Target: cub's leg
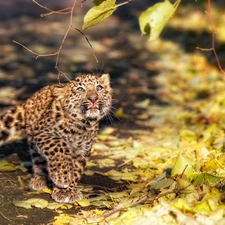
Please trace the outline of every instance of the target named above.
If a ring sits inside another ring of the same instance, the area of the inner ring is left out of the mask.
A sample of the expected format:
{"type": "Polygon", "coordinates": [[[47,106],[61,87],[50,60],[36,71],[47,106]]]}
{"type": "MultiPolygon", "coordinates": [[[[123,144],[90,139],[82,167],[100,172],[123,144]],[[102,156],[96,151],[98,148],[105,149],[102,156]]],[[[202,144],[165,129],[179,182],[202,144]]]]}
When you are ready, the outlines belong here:
{"type": "Polygon", "coordinates": [[[83,172],[84,168],[86,164],[87,158],[86,158],[83,156],[82,156],[71,157],[72,161],[72,165],[71,169],[72,169],[70,173],[72,174],[72,178],[69,185],[68,186],[64,188],[54,187],[52,195],[52,197],[55,201],[60,202],[74,203],[77,200],[79,200],[83,198],[83,196],[81,192],[76,189],[77,184],[80,179],[83,172]]]}
{"type": "Polygon", "coordinates": [[[43,155],[46,159],[47,163],[47,168],[49,177],[54,184],[54,188],[53,190],[52,197],[55,201],[59,202],[63,202],[72,203],[77,200],[82,199],[82,193],[76,189],[77,183],[79,180],[83,171],[85,164],[86,166],[86,161],[85,157],[78,157],[80,156],[72,157],[72,156],[65,142],[58,138],[50,137],[45,137],[44,141],[37,141],[41,139],[36,138],[37,142],[36,141],[36,146],[42,151],[43,155]]]}
{"type": "Polygon", "coordinates": [[[30,144],[30,153],[32,161],[33,177],[30,182],[29,187],[34,190],[41,190],[46,189],[48,188],[47,183],[48,178],[47,163],[46,159],[39,154],[35,145],[31,141],[30,144]]]}

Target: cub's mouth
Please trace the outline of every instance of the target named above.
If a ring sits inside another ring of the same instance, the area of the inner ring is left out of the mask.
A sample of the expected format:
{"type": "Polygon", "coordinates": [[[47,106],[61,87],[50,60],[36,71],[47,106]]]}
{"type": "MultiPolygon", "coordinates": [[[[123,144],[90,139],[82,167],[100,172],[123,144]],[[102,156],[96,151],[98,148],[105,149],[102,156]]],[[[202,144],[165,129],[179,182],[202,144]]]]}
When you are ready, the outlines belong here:
{"type": "Polygon", "coordinates": [[[99,106],[92,104],[94,105],[89,106],[88,109],[88,110],[99,109],[99,106]]]}
{"type": "Polygon", "coordinates": [[[101,110],[102,106],[101,105],[93,104],[85,104],[81,105],[81,110],[83,114],[84,112],[84,114],[88,111],[90,111],[101,110]]]}
{"type": "Polygon", "coordinates": [[[84,114],[87,119],[90,119],[99,120],[101,117],[102,106],[101,105],[93,104],[87,104],[89,105],[84,104],[81,106],[81,110],[83,114],[84,114]]]}

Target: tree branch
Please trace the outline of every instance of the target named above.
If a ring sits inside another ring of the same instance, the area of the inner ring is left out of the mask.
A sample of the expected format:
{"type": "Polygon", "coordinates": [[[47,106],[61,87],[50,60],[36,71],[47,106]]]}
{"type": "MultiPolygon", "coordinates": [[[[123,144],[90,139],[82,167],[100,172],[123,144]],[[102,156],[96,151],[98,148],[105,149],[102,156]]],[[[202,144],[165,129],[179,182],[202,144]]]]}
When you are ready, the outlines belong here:
{"type": "Polygon", "coordinates": [[[70,19],[68,27],[63,37],[60,45],[57,51],[53,53],[41,54],[30,49],[21,43],[17,41],[13,40],[13,42],[19,45],[24,48],[35,56],[35,59],[38,59],[40,57],[45,57],[56,56],[55,68],[57,69],[58,73],[58,80],[59,79],[61,75],[63,75],[68,79],[69,79],[66,75],[66,74],[61,71],[58,65],[59,63],[60,54],[63,47],[66,39],[71,29],[72,28],[76,30],[84,36],[87,42],[92,49],[94,58],[95,58],[98,63],[98,61],[95,52],[87,37],[77,28],[73,25],[73,15],[75,7],[79,5],[81,5],[87,0],[83,0],[79,2],[76,1],[78,0],[74,0],[73,5],[70,7],[65,8],[60,10],[55,11],[50,9],[47,7],[42,5],[35,0],[31,0],[40,7],[48,11],[49,11],[49,13],[43,14],[41,14],[41,17],[48,16],[54,14],[70,14],[70,19]]]}
{"type": "Polygon", "coordinates": [[[209,48],[205,48],[197,47],[196,48],[202,51],[212,51],[216,59],[217,65],[220,71],[225,75],[225,71],[222,67],[216,50],[215,45],[215,37],[216,33],[212,17],[211,12],[211,0],[208,0],[207,11],[204,12],[207,14],[211,28],[212,37],[211,40],[211,46],[213,47],[209,48]]]}

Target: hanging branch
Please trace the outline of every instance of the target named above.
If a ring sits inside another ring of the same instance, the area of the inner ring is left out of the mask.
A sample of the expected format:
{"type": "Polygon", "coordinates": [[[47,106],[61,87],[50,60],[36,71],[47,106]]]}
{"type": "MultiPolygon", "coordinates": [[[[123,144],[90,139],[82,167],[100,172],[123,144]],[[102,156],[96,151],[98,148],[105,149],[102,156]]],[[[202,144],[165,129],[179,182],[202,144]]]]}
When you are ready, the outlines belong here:
{"type": "MultiPolygon", "coordinates": [[[[74,0],[73,5],[69,7],[64,8],[56,11],[49,8],[41,4],[36,0],[32,0],[32,2],[33,2],[41,8],[47,11],[48,11],[48,13],[40,14],[41,17],[49,16],[53,14],[60,14],[64,15],[66,14],[70,14],[70,21],[67,29],[63,37],[60,45],[57,51],[53,53],[41,54],[32,50],[21,43],[17,41],[13,40],[13,42],[19,45],[24,48],[35,56],[36,60],[37,59],[40,57],[45,57],[56,56],[55,68],[57,69],[58,73],[58,78],[62,75],[66,76],[59,68],[58,63],[59,65],[59,59],[61,51],[64,45],[64,43],[71,29],[74,29],[80,33],[86,40],[89,46],[91,47],[93,56],[98,64],[99,61],[96,55],[96,52],[85,34],[80,30],[73,25],[73,15],[75,7],[80,5],[81,7],[86,0],[80,0],[78,3],[78,0],[74,0]]],[[[124,5],[134,0],[126,0],[125,2],[121,3],[116,6],[117,7],[124,5]]]]}
{"type": "Polygon", "coordinates": [[[54,14],[69,14],[70,12],[70,19],[68,27],[63,37],[60,45],[57,51],[53,53],[41,54],[38,53],[30,49],[21,43],[17,41],[13,40],[13,42],[21,46],[31,53],[35,56],[35,59],[38,59],[40,57],[45,57],[56,56],[56,60],[55,67],[57,69],[58,73],[58,78],[62,75],[66,76],[60,69],[58,65],[59,63],[59,59],[61,51],[63,47],[65,41],[71,28],[75,29],[76,30],[82,34],[85,38],[87,42],[92,49],[94,58],[95,58],[98,63],[98,61],[95,52],[87,37],[77,28],[76,29],[73,25],[73,15],[75,7],[79,5],[81,5],[87,0],[82,0],[81,2],[77,2],[77,0],[74,0],[74,2],[72,6],[67,8],[56,11],[50,9],[42,5],[35,0],[31,0],[40,7],[46,10],[50,11],[50,12],[45,14],[41,14],[42,17],[47,16],[54,14]]]}
{"type": "Polygon", "coordinates": [[[220,71],[224,74],[225,74],[225,70],[222,67],[216,50],[215,45],[215,38],[216,32],[212,17],[211,12],[211,2],[212,1],[208,0],[207,11],[204,12],[208,15],[209,23],[210,23],[212,36],[211,41],[211,48],[204,48],[198,47],[196,48],[202,51],[212,51],[216,59],[217,65],[220,71]]]}
{"type": "Polygon", "coordinates": [[[99,63],[97,56],[96,57],[96,52],[93,47],[86,35],[80,30],[72,25],[71,27],[77,31],[82,35],[83,35],[86,40],[88,44],[91,48],[92,50],[93,56],[98,64],[98,61],[99,63]]]}

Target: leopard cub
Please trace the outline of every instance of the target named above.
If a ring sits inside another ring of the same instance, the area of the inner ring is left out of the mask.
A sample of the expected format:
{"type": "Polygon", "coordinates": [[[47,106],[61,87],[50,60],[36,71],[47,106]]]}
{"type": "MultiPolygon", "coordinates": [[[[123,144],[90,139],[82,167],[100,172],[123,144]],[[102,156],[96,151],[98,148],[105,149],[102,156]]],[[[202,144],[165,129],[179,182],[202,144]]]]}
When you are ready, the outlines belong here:
{"type": "Polygon", "coordinates": [[[82,199],[82,193],[77,190],[76,187],[89,157],[92,146],[98,131],[99,120],[105,116],[110,111],[111,105],[111,92],[109,75],[105,74],[98,76],[88,74],[86,75],[81,75],[66,84],[58,84],[45,87],[37,92],[24,103],[8,111],[0,117],[0,146],[4,143],[17,132],[21,132],[27,136],[30,148],[30,153],[33,165],[33,177],[30,182],[30,189],[39,190],[47,188],[50,180],[53,184],[53,188],[52,197],[55,201],[60,202],[72,203],[77,200],[82,199]]]}

